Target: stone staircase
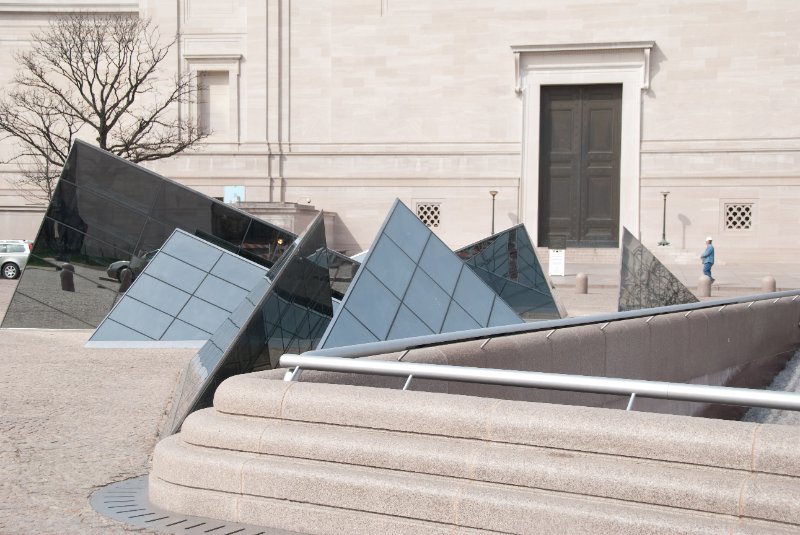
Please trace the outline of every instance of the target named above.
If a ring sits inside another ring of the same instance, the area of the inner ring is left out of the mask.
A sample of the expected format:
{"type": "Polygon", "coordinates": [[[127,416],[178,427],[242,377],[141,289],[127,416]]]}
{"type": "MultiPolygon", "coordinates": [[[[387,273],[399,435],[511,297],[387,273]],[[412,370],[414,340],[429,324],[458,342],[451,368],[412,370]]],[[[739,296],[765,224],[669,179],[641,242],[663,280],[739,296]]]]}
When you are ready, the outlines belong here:
{"type": "Polygon", "coordinates": [[[156,448],[149,483],[150,501],[167,510],[305,533],[402,534],[553,533],[796,533],[800,526],[800,457],[796,452],[800,429],[794,427],[471,397],[437,393],[273,380],[260,373],[228,378],[216,392],[214,408],[196,412],[187,419],[181,433],[161,441],[156,448]]]}

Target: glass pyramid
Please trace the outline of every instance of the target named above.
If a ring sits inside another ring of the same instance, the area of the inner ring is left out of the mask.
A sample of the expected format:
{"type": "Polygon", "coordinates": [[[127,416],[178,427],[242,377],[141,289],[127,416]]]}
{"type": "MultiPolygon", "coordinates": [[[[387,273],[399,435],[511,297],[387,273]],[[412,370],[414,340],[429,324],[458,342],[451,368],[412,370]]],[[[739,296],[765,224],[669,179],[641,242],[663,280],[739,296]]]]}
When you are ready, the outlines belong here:
{"type": "Polygon", "coordinates": [[[226,378],[239,374],[274,368],[280,356],[285,352],[300,353],[315,348],[332,317],[332,298],[323,217],[320,213],[309,226],[305,233],[293,243],[287,253],[253,289],[230,315],[187,366],[178,395],[174,403],[165,428],[165,434],[176,433],[187,415],[193,411],[210,405],[217,386],[226,378]]]}
{"type": "Polygon", "coordinates": [[[405,206],[397,199],[342,301],[341,306],[320,343],[319,348],[334,347],[486,327],[522,323],[521,318],[405,206]]]}
{"type": "Polygon", "coordinates": [[[172,347],[182,346],[195,347],[209,339],[222,323],[236,308],[250,291],[266,275],[267,269],[178,229],[177,229],[149,262],[90,338],[87,347],[149,347],[163,341],[172,347]]]}
{"type": "Polygon", "coordinates": [[[457,250],[456,254],[519,315],[526,320],[560,319],[563,315],[562,310],[552,292],[549,282],[542,269],[534,247],[524,226],[521,224],[457,250]]]}
{"type": "Polygon", "coordinates": [[[231,207],[91,145],[78,140],[74,143],[34,243],[27,267],[22,275],[1,327],[62,328],[95,328],[106,316],[120,294],[127,289],[112,266],[124,261],[132,268],[154,253],[177,227],[265,267],[271,267],[294,239],[295,235],[231,207]],[[74,269],[73,275],[61,273],[65,262],[74,269]],[[70,278],[73,284],[62,285],[63,278],[70,278]]]}
{"type": "Polygon", "coordinates": [[[618,311],[626,311],[680,304],[699,302],[692,292],[651,253],[648,249],[624,227],[621,259],[620,288],[618,307],[618,311]]]}

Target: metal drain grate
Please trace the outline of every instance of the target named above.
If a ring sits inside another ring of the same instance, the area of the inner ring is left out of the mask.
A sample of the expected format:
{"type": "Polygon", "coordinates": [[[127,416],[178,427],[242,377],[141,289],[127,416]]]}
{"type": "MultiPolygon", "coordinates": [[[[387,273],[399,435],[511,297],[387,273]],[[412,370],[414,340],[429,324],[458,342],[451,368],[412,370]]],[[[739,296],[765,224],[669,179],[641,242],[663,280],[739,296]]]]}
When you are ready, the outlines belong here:
{"type": "Polygon", "coordinates": [[[105,516],[126,524],[158,532],[191,535],[209,534],[214,535],[291,535],[292,532],[229,522],[214,519],[176,514],[151,505],[148,498],[148,476],[145,475],[108,485],[96,491],[89,500],[94,510],[105,516]]]}

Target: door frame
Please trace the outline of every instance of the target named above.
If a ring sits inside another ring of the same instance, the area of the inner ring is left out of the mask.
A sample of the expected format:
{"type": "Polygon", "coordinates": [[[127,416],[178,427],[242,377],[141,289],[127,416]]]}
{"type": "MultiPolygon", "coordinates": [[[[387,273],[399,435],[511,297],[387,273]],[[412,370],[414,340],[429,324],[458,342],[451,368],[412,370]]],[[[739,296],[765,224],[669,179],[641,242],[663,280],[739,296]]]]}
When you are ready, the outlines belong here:
{"type": "Polygon", "coordinates": [[[516,92],[522,96],[523,111],[522,118],[521,176],[518,199],[520,219],[528,228],[530,236],[538,236],[540,140],[539,136],[541,113],[541,87],[548,85],[577,85],[622,84],[621,117],[619,243],[622,243],[623,227],[638,237],[640,229],[640,161],[642,92],[649,89],[650,52],[655,43],[649,42],[512,46],[515,58],[516,92]]]}

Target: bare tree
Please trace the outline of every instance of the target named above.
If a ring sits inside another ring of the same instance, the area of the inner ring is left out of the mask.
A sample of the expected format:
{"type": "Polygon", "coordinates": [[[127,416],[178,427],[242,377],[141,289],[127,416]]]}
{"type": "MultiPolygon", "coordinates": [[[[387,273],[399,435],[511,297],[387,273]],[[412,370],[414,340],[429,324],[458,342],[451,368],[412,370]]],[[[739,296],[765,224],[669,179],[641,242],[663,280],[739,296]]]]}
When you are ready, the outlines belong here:
{"type": "Polygon", "coordinates": [[[19,164],[21,176],[15,183],[31,197],[49,199],[76,135],[91,132],[101,148],[134,162],[151,161],[173,156],[191,147],[208,135],[189,120],[180,118],[179,106],[193,101],[196,91],[195,79],[188,73],[178,76],[164,75],[162,64],[176,40],[161,45],[159,31],[150,20],[127,15],[74,14],[53,19],[47,28],[33,35],[33,47],[14,56],[20,67],[5,98],[0,99],[0,132],[17,141],[17,151],[13,159],[19,164]]]}

